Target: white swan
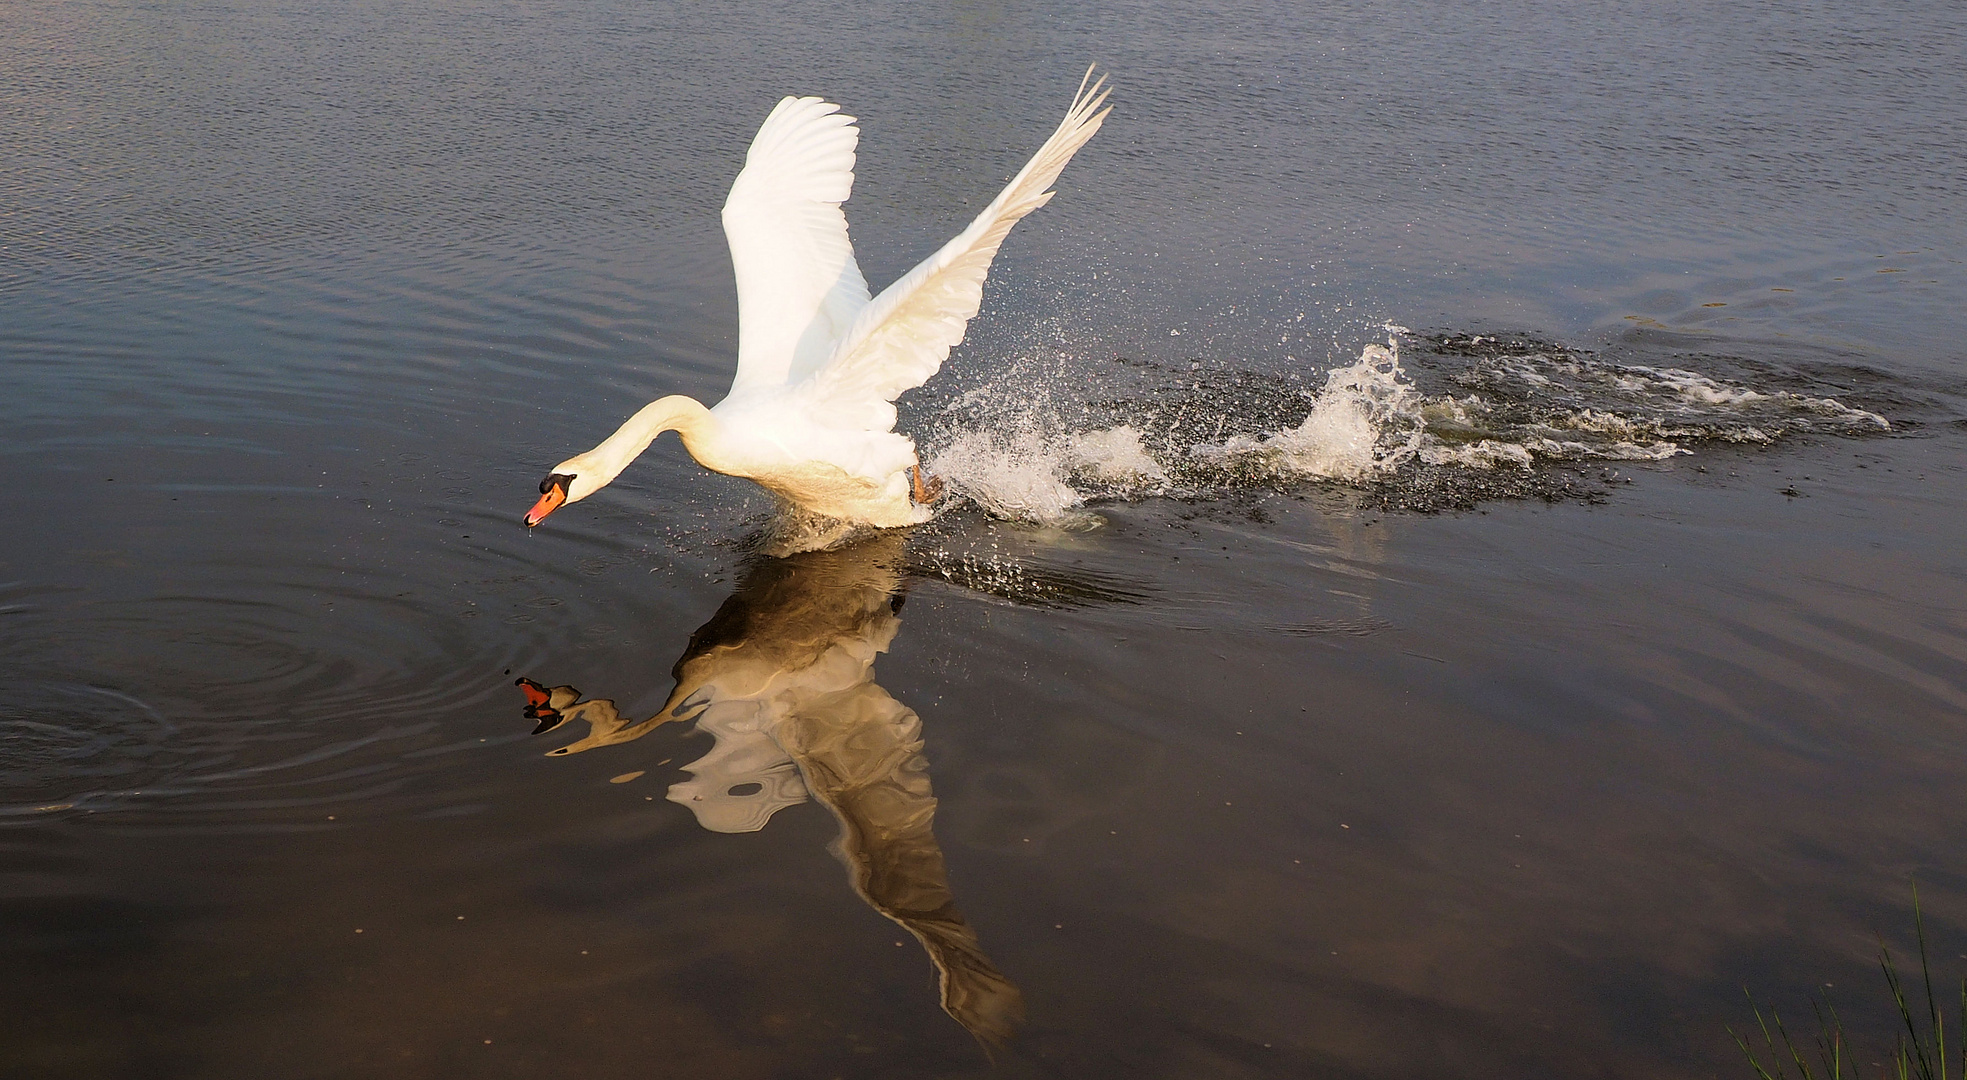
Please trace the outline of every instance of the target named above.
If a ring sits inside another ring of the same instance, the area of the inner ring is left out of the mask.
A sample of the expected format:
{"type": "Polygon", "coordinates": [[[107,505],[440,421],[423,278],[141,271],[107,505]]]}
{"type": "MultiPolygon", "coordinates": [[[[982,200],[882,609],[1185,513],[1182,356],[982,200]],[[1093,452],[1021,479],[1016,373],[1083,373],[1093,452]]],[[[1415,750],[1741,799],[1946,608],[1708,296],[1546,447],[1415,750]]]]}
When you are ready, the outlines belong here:
{"type": "Polygon", "coordinates": [[[816,515],[879,527],[911,526],[929,518],[936,485],[922,477],[913,439],[893,431],[896,396],[933,376],[977,312],[988,267],[1012,224],[1050,200],[1050,186],[1076,151],[1098,130],[1110,109],[1101,109],[1108,93],[1089,69],[1062,123],[1031,160],[965,230],[873,299],[855,261],[841,204],[850,196],[858,135],[855,119],[817,97],[782,98],[756,135],[722,212],[739,295],[739,347],[735,377],[729,394],[712,409],[678,394],[645,406],[597,447],[554,466],[525,520],[531,528],[564,503],[577,502],[611,482],[664,430],[677,430],[690,454],[709,470],[752,479],[791,505],[816,515]]]}

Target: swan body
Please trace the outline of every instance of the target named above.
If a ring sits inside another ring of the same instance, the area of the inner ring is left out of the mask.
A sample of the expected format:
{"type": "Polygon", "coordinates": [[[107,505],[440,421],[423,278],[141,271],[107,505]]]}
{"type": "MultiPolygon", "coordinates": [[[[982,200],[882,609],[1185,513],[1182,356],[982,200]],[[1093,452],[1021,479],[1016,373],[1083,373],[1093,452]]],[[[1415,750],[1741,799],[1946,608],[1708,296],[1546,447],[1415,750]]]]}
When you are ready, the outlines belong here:
{"type": "Polygon", "coordinates": [[[677,394],[646,405],[596,448],[557,464],[540,485],[541,497],[524,519],[530,528],[565,503],[577,502],[610,483],[664,431],[676,430],[693,459],[713,471],[752,479],[789,505],[814,515],[883,528],[917,524],[931,516],[935,488],[923,481],[913,439],[894,431],[896,397],[934,375],[977,312],[988,267],[1012,224],[1051,199],[1051,185],[1074,154],[1102,126],[1108,91],[1089,71],[1059,127],[1018,174],[966,229],[878,295],[871,295],[854,258],[841,205],[851,192],[858,136],[855,119],[818,97],[785,97],[756,134],[721,214],[739,290],[739,349],[732,389],[714,408],[677,394]]]}

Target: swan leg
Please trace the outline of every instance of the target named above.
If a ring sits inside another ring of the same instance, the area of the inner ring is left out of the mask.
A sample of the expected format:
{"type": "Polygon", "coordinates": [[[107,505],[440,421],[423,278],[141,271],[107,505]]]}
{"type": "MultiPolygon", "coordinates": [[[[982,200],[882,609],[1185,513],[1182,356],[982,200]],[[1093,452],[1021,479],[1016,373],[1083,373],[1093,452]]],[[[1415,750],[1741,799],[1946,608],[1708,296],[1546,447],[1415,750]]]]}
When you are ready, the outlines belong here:
{"type": "Polygon", "coordinates": [[[908,470],[912,487],[912,501],[919,505],[927,505],[940,498],[946,487],[939,477],[926,474],[918,459],[917,464],[908,470]]]}

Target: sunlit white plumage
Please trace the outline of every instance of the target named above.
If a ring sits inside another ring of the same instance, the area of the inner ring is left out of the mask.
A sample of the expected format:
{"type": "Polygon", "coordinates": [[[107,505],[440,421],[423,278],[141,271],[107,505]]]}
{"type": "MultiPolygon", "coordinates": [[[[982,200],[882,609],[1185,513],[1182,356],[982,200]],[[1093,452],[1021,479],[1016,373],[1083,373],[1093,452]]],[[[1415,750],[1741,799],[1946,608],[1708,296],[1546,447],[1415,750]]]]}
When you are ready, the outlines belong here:
{"type": "Polygon", "coordinates": [[[722,212],[739,296],[739,350],[729,396],[710,409],[687,397],[669,396],[647,405],[598,447],[559,464],[541,485],[542,497],[525,519],[533,526],[563,503],[578,501],[614,480],[663,430],[677,430],[695,460],[714,471],[750,478],[807,513],[880,527],[916,524],[932,515],[921,484],[910,480],[918,462],[913,439],[893,431],[896,396],[933,376],[978,310],[989,265],[1012,225],[1051,199],[1051,185],[1077,150],[1098,130],[1107,114],[1105,85],[1089,71],[1061,124],[1039,151],[964,231],[873,298],[855,260],[841,204],[851,192],[859,130],[837,105],[812,97],[781,99],[756,135],[722,212]]]}

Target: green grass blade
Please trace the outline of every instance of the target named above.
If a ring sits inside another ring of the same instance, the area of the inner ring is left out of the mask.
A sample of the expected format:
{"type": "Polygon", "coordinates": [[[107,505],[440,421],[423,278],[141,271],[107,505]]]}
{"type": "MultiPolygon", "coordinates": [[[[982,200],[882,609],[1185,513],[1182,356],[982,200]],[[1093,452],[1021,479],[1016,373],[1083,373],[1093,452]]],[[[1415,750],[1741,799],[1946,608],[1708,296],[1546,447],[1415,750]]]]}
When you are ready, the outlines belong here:
{"type": "Polygon", "coordinates": [[[1819,1033],[1817,1040],[1818,1054],[1825,1067],[1828,1080],[1843,1080],[1842,1063],[1843,1040],[1840,1020],[1826,996],[1820,994],[1812,1006],[1817,1018],[1819,1033]]]}
{"type": "Polygon", "coordinates": [[[1813,1080],[1810,1066],[1787,1032],[1779,1014],[1772,1008],[1771,1015],[1782,1043],[1789,1056],[1797,1066],[1804,1080],[1813,1080]]]}
{"type": "Polygon", "coordinates": [[[1765,1069],[1756,1057],[1750,1044],[1730,1026],[1727,1030],[1742,1050],[1751,1067],[1759,1080],[1784,1080],[1781,1076],[1773,1075],[1765,1069]]]}
{"type": "Polygon", "coordinates": [[[1929,1012],[1929,1029],[1937,1059],[1937,1075],[1932,1068],[1934,1063],[1926,1045],[1915,1036],[1915,1047],[1919,1055],[1923,1076],[1936,1076],[1938,1080],[1946,1080],[1944,1034],[1932,986],[1931,971],[1923,925],[1923,913],[1919,900],[1915,878],[1911,883],[1916,933],[1929,1012]]]}
{"type": "Polygon", "coordinates": [[[1917,1027],[1904,993],[1902,982],[1889,952],[1881,940],[1881,964],[1892,998],[1906,1029],[1906,1033],[1900,1036],[1897,1054],[1902,1075],[1906,1075],[1909,1068],[1921,1080],[1939,1080],[1933,1076],[1924,1052],[1917,1027]]]}
{"type": "Polygon", "coordinates": [[[1957,1026],[1958,1036],[1960,1041],[1958,1059],[1961,1065],[1962,1080],[1967,1080],[1967,976],[1963,976],[1961,987],[1961,1005],[1960,1020],[1957,1026]]]}
{"type": "MultiPolygon", "coordinates": [[[[1933,953],[1925,935],[1923,906],[1915,882],[1911,885],[1916,942],[1919,952],[1921,984],[1926,996],[1927,1026],[1921,1029],[1901,971],[1882,936],[1878,937],[1880,966],[1892,1005],[1897,1010],[1903,1030],[1894,1037],[1890,1069],[1879,1074],[1903,1080],[1967,1080],[1967,976],[1960,980],[1958,1013],[1950,1046],[1946,1014],[1939,1009],[1932,968],[1933,953]]],[[[1825,1080],[1846,1080],[1846,1044],[1840,1016],[1825,990],[1819,990],[1811,1002],[1817,1027],[1808,1055],[1789,1031],[1779,1011],[1772,1008],[1765,1016],[1750,991],[1743,987],[1763,1044],[1758,1049],[1745,1034],[1727,1027],[1758,1080],[1789,1080],[1792,1064],[1802,1080],[1816,1080],[1819,1067],[1825,1080]]]]}
{"type": "Polygon", "coordinates": [[[1748,1000],[1775,1070],[1772,1074],[1760,1061],[1747,1041],[1731,1028],[1726,1029],[1736,1040],[1760,1080],[1787,1080],[1788,1072],[1782,1062],[1785,1049],[1797,1061],[1802,1072],[1802,1080],[1814,1080],[1806,1063],[1802,1061],[1783,1026],[1779,1013],[1772,1009],[1766,1020],[1751,994],[1744,986],[1744,993],[1748,1000]],[[1771,1020],[1774,1024],[1775,1032],[1771,1033],[1771,1020]],[[1780,1036],[1782,1047],[1777,1045],[1780,1036]]]}

